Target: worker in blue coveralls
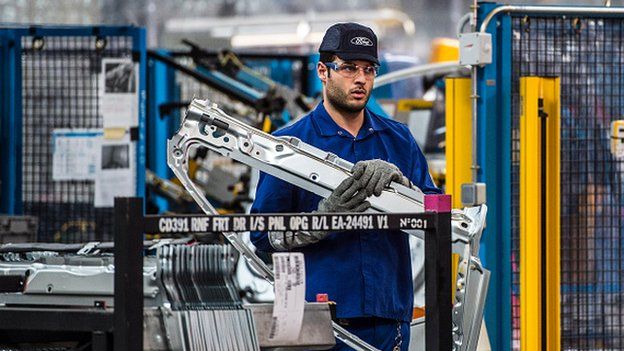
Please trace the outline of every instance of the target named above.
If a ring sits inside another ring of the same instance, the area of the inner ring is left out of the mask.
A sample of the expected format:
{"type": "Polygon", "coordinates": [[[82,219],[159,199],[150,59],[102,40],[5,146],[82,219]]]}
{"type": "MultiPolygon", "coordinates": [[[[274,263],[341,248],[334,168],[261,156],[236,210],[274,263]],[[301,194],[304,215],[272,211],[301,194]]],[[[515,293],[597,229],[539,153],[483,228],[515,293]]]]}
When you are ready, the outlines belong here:
{"type": "MultiPolygon", "coordinates": [[[[366,108],[379,67],[376,35],[370,28],[354,23],[338,23],[328,29],[319,48],[320,60],[317,66],[317,74],[323,85],[323,100],[312,112],[295,123],[275,132],[276,136],[294,136],[309,144],[332,153],[355,164],[352,176],[344,181],[325,199],[267,174],[261,173],[251,213],[350,212],[362,212],[370,207],[367,197],[377,196],[393,181],[409,186],[416,186],[426,193],[441,193],[430,177],[425,158],[406,125],[378,116],[366,108]]],[[[379,231],[315,232],[252,232],[251,238],[258,250],[267,252],[280,251],[299,251],[304,253],[306,266],[306,301],[315,301],[317,293],[325,293],[337,306],[336,313],[339,324],[365,341],[382,350],[407,350],[409,343],[409,324],[412,318],[413,304],[412,276],[408,236],[402,231],[379,231]]],[[[348,346],[338,340],[334,350],[349,350],[348,346]]]]}

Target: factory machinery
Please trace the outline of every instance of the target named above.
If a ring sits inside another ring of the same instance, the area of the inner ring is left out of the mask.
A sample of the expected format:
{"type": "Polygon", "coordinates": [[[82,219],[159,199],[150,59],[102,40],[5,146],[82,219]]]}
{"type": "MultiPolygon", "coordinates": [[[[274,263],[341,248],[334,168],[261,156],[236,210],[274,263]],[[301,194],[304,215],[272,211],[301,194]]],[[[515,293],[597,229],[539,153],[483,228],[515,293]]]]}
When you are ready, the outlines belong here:
{"type": "MultiPolygon", "coordinates": [[[[326,349],[334,343],[334,335],[358,350],[376,350],[331,321],[330,309],[327,304],[307,303],[299,341],[279,344],[269,338],[272,304],[244,305],[239,287],[234,281],[234,266],[241,253],[255,272],[269,281],[273,281],[273,272],[235,232],[223,232],[230,244],[201,243],[186,239],[165,239],[144,242],[143,274],[144,348],[158,350],[254,350],[277,347],[315,349],[326,349]]],[[[17,318],[32,326],[27,328],[23,325],[3,326],[1,339],[9,347],[33,342],[57,340],[58,349],[71,349],[81,345],[95,345],[111,331],[111,311],[115,310],[113,284],[115,265],[112,243],[93,243],[85,244],[6,244],[0,247],[0,278],[3,282],[0,297],[0,319],[17,318]],[[73,318],[76,324],[83,322],[82,333],[60,334],[41,333],[34,337],[30,332],[15,332],[25,328],[36,329],[37,322],[26,322],[26,316],[41,316],[43,322],[52,312],[61,321],[73,318]]],[[[229,116],[205,100],[193,100],[180,129],[168,143],[169,165],[188,192],[207,214],[218,214],[188,175],[188,162],[191,148],[204,147],[292,183],[322,196],[328,196],[341,181],[350,175],[351,163],[292,138],[277,138],[251,127],[229,116]]],[[[456,255],[456,283],[453,287],[452,325],[454,350],[476,350],[489,274],[481,265],[477,256],[478,246],[486,212],[485,206],[452,212],[452,250],[456,255]]],[[[410,189],[394,183],[381,196],[370,198],[373,213],[422,213],[425,209],[424,195],[417,189],[410,189]]],[[[426,322],[421,318],[414,321],[412,350],[424,350],[424,329],[426,322]]],[[[422,240],[425,232],[414,230],[408,232],[422,240]]]]}
{"type": "MultiPolygon", "coordinates": [[[[102,345],[110,345],[110,341],[97,342],[99,337],[108,338],[113,326],[115,261],[113,253],[115,244],[109,242],[94,242],[86,244],[5,244],[0,247],[0,320],[5,322],[0,330],[0,346],[19,349],[26,347],[30,350],[71,350],[83,348],[97,349],[102,345]],[[64,325],[58,328],[48,325],[51,318],[64,325]],[[36,321],[37,316],[43,317],[41,322],[36,321]]],[[[143,344],[145,350],[258,350],[262,347],[284,346],[277,341],[268,339],[272,308],[272,304],[256,304],[244,307],[238,287],[233,281],[238,254],[231,245],[200,243],[188,237],[181,239],[167,239],[144,241],[143,248],[147,254],[143,260],[142,278],[144,335],[143,344]]],[[[306,336],[301,338],[299,345],[310,349],[330,347],[333,343],[330,325],[330,311],[328,305],[312,304],[306,310],[307,315],[306,336]]]]}
{"type": "MultiPolygon", "coordinates": [[[[194,201],[174,179],[170,179],[171,173],[166,164],[166,139],[175,133],[179,124],[179,112],[185,110],[195,95],[207,97],[216,102],[230,115],[264,131],[270,132],[311,110],[310,99],[300,93],[261,74],[242,63],[244,59],[250,63],[290,59],[302,66],[308,61],[306,56],[289,56],[285,58],[273,55],[238,56],[228,51],[215,52],[206,50],[187,40],[182,40],[189,50],[178,51],[160,50],[148,50],[148,56],[153,68],[150,72],[151,83],[150,118],[148,122],[148,158],[146,176],[148,191],[148,210],[151,214],[169,211],[184,213],[197,210],[194,201]]],[[[190,173],[194,182],[200,185],[207,196],[217,207],[226,211],[242,212],[249,201],[250,169],[247,165],[232,163],[230,159],[210,152],[202,152],[194,155],[190,173]]],[[[299,77],[298,83],[302,89],[307,86],[303,77],[299,77]]]]}

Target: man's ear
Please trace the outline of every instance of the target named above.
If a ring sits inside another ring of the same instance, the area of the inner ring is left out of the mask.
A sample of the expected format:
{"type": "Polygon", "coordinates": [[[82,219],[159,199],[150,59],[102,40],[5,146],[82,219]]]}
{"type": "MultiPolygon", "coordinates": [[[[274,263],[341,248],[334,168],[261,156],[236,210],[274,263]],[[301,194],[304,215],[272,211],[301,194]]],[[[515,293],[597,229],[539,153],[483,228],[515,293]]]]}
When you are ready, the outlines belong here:
{"type": "Polygon", "coordinates": [[[317,75],[320,80],[325,84],[328,77],[328,70],[327,66],[326,66],[320,62],[317,65],[317,75]]]}

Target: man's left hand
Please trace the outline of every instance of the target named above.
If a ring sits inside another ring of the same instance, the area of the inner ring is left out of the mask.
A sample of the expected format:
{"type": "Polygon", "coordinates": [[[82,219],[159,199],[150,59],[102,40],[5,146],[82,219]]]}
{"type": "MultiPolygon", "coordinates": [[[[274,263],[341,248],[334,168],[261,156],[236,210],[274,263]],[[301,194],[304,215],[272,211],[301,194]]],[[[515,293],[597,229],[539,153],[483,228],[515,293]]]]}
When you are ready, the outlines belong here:
{"type": "Polygon", "coordinates": [[[366,191],[369,196],[373,195],[377,196],[381,195],[382,192],[393,180],[403,185],[410,187],[410,181],[402,173],[398,167],[390,163],[380,159],[372,159],[374,160],[358,161],[353,168],[353,178],[359,182],[366,191]]]}

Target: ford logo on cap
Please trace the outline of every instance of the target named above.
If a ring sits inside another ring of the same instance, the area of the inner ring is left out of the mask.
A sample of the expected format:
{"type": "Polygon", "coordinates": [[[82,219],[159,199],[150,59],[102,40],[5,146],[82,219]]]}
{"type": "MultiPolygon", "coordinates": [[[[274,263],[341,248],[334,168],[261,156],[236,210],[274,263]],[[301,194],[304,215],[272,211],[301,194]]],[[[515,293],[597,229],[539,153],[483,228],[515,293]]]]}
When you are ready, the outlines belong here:
{"type": "Polygon", "coordinates": [[[364,46],[373,46],[373,43],[369,38],[365,37],[355,37],[350,40],[350,41],[353,45],[364,46]]]}

